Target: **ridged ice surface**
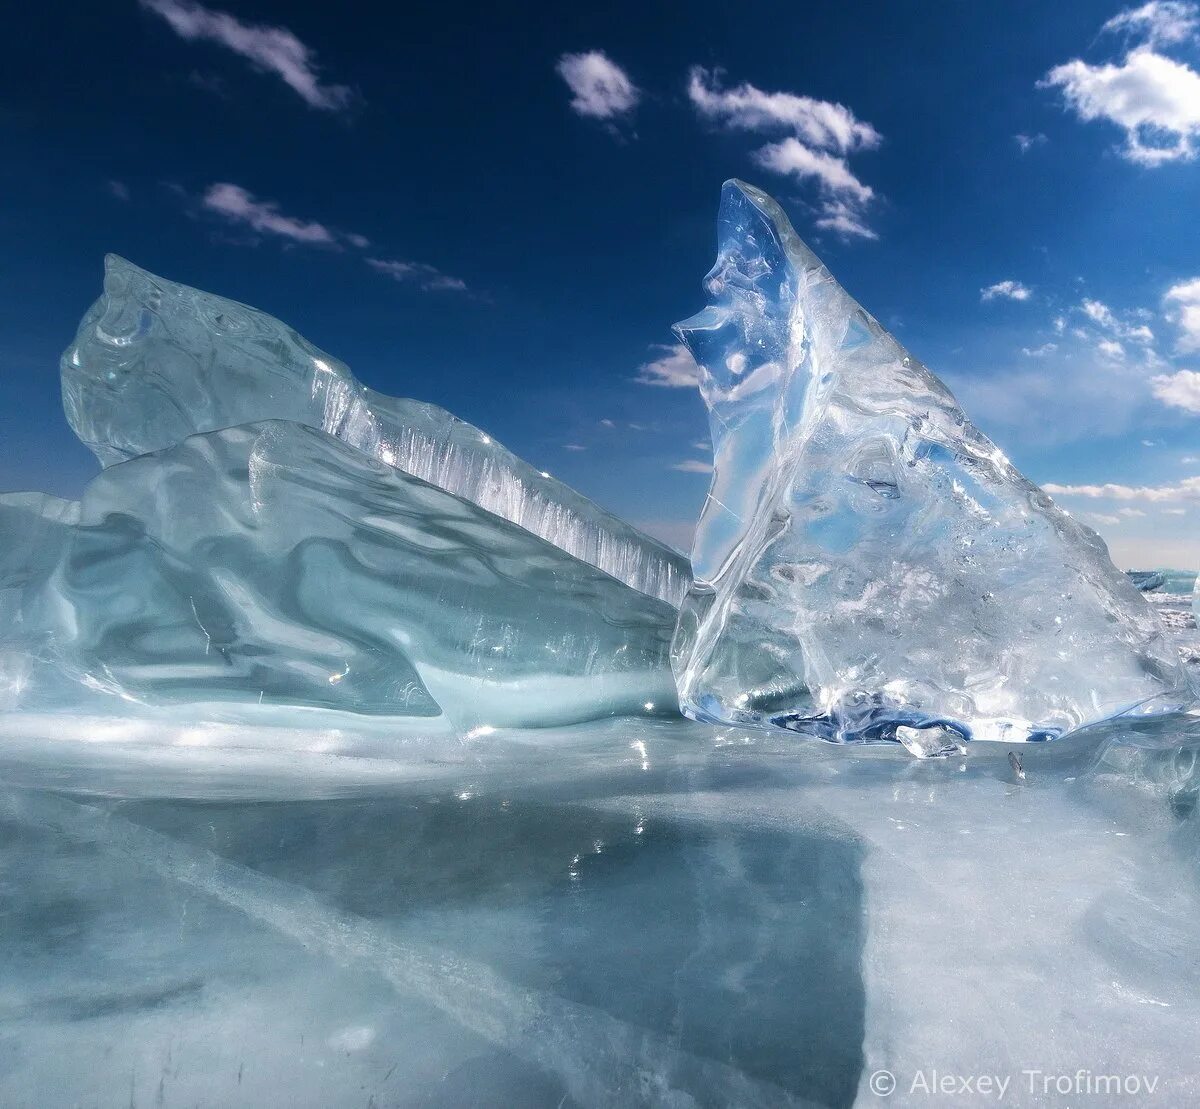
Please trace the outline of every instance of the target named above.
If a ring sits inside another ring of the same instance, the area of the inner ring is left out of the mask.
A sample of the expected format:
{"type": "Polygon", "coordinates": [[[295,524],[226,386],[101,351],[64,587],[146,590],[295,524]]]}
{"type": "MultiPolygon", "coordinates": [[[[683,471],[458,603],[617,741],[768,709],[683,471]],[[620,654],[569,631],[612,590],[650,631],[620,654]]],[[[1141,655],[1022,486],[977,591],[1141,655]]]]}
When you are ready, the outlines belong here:
{"type": "MultiPolygon", "coordinates": [[[[190,705],[302,706],[395,717],[445,718],[460,735],[491,726],[541,726],[627,713],[676,711],[668,654],[675,611],[474,504],[380,462],[315,429],[272,420],[187,438],[178,445],[107,468],[85,491],[75,524],[43,541],[26,561],[51,568],[23,586],[37,621],[0,628],[0,659],[9,659],[9,708],[31,711],[86,711],[190,705]],[[14,659],[34,659],[17,673],[14,659]]],[[[211,709],[192,708],[194,722],[212,718],[211,709]]]]}
{"type": "Polygon", "coordinates": [[[188,435],[261,420],[284,419],[315,426],[397,468],[433,483],[515,523],[643,593],[677,605],[691,580],[687,559],[605,511],[569,487],[528,465],[481,431],[433,405],[380,394],[362,386],[343,362],[321,351],[283,323],[258,310],[155,276],[112,254],[107,258],[104,292],[83,319],[74,342],[61,359],[65,410],[75,431],[105,465],[177,444],[188,435]]]}
{"type": "Polygon", "coordinates": [[[949,725],[968,737],[1010,740],[1045,738],[1118,713],[1159,711],[1192,700],[1184,669],[1156,614],[1129,579],[1115,569],[1099,536],[1061,511],[973,426],[948,390],[847,294],[794,232],[780,207],[757,189],[732,181],[722,191],[717,263],[706,280],[713,304],[677,329],[703,369],[701,391],[710,410],[716,467],[691,554],[696,581],[681,610],[674,655],[684,710],[699,718],[799,728],[822,727],[834,739],[894,738],[896,726],[949,725]]]}

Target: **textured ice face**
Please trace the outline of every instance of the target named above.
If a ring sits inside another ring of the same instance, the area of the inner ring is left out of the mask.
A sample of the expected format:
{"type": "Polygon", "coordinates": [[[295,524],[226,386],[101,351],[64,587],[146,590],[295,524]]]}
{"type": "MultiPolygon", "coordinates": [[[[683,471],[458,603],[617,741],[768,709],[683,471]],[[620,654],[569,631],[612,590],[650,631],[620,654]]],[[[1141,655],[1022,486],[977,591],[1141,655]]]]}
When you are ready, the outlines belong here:
{"type": "Polygon", "coordinates": [[[65,410],[73,429],[105,466],[180,443],[188,435],[269,419],[291,420],[321,429],[380,460],[433,483],[519,525],[643,593],[678,604],[691,578],[687,559],[605,511],[569,487],[528,465],[481,431],[433,405],[380,394],[361,386],[345,364],[315,347],[288,326],[258,310],[154,276],[111,254],[106,260],[105,294],[90,308],[61,364],[65,410]]]}
{"type": "Polygon", "coordinates": [[[315,429],[293,423],[265,422],[189,437],[179,445],[108,468],[86,489],[77,525],[60,538],[40,592],[41,625],[30,630],[46,648],[16,707],[29,710],[213,703],[310,707],[398,717],[446,718],[461,735],[489,726],[541,726],[621,714],[676,711],[668,654],[675,613],[671,606],[635,592],[522,529],[454,495],[377,461],[315,429]]]}
{"type": "Polygon", "coordinates": [[[895,727],[947,725],[972,738],[1016,740],[1049,736],[1125,711],[1158,711],[1190,700],[1186,675],[1155,614],[1128,579],[1114,568],[1100,537],[1062,512],[971,424],[947,388],[854,301],[796,235],[779,206],[757,189],[732,181],[724,187],[719,220],[719,256],[705,283],[714,303],[676,329],[702,368],[701,391],[710,411],[716,466],[692,553],[696,581],[681,610],[673,654],[684,710],[699,718],[804,728],[816,725],[839,739],[895,738],[895,727]]]}
{"type": "Polygon", "coordinates": [[[49,628],[55,620],[48,608],[45,585],[67,546],[79,514],[80,504],[41,493],[24,492],[0,495],[0,711],[14,708],[24,699],[38,661],[54,648],[49,628]]]}

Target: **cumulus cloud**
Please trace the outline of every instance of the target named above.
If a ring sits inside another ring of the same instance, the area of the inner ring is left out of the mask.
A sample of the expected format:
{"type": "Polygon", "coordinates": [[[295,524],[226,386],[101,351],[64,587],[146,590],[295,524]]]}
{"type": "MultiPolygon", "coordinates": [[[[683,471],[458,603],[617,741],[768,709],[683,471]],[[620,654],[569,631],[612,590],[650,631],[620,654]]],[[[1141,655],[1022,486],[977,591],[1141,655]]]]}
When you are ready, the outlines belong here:
{"type": "Polygon", "coordinates": [[[249,61],[256,69],[276,75],[311,107],[332,112],[344,108],[354,99],[349,87],[322,83],[313,51],[287,28],[245,23],[231,14],[209,8],[193,0],[140,0],[142,7],[162,18],[183,39],[216,43],[249,61]]]}
{"type": "Polygon", "coordinates": [[[985,302],[1000,298],[1018,301],[1027,301],[1030,297],[1033,291],[1020,282],[1013,280],[1003,280],[981,289],[981,300],[985,302]]]}
{"type": "Polygon", "coordinates": [[[634,380],[641,384],[661,387],[682,388],[696,388],[700,379],[700,371],[687,348],[682,344],[656,344],[652,349],[662,352],[657,358],[640,366],[634,380]]]}
{"type": "Polygon", "coordinates": [[[1158,399],[1167,405],[1200,415],[1200,372],[1188,370],[1181,370],[1175,373],[1155,376],[1151,383],[1154,394],[1158,399]]]}
{"type": "Polygon", "coordinates": [[[1195,140],[1200,133],[1200,75],[1189,66],[1155,51],[1151,46],[1136,47],[1121,62],[1093,65],[1077,59],[1051,69],[1040,86],[1060,88],[1069,107],[1085,122],[1104,120],[1123,128],[1126,137],[1121,155],[1138,164],[1151,167],[1173,161],[1190,160],[1196,156],[1195,140]]]}
{"type": "Polygon", "coordinates": [[[309,245],[335,245],[338,237],[332,230],[319,222],[302,220],[283,214],[277,202],[258,200],[244,187],[226,182],[211,184],[201,200],[204,208],[221,216],[230,222],[242,224],[262,233],[309,245]]]}
{"type": "Polygon", "coordinates": [[[640,97],[640,92],[625,72],[600,50],[574,54],[564,54],[557,63],[556,70],[566,83],[572,94],[570,105],[573,111],[582,116],[599,120],[612,120],[632,112],[640,97]]]}
{"type": "Polygon", "coordinates": [[[1173,321],[1179,326],[1181,334],[1177,344],[1179,351],[1186,353],[1200,351],[1200,276],[1177,284],[1170,288],[1164,297],[1173,321]]]}
{"type": "Polygon", "coordinates": [[[819,198],[817,226],[846,237],[878,238],[866,221],[866,210],[876,194],[850,170],[847,155],[879,146],[881,139],[879,132],[844,105],[786,92],[767,92],[748,83],[725,88],[718,73],[696,65],[689,72],[687,94],[699,116],[734,130],[785,136],[760,148],[752,156],[765,169],[815,185],[819,198]]]}
{"type": "Polygon", "coordinates": [[[409,283],[429,291],[467,291],[467,284],[460,279],[446,274],[427,264],[369,257],[364,260],[368,266],[400,283],[409,283]]]}

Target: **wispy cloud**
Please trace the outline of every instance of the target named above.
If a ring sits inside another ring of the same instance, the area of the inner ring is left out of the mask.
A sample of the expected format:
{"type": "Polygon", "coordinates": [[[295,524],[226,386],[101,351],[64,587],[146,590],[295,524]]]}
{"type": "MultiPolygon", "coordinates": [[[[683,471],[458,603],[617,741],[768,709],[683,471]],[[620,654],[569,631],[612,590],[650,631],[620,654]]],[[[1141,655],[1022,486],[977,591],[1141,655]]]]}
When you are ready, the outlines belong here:
{"type": "Polygon", "coordinates": [[[277,202],[260,200],[243,187],[226,182],[212,184],[205,193],[202,200],[203,207],[234,223],[245,225],[258,232],[309,245],[336,245],[340,236],[320,222],[299,219],[283,214],[277,202]]]}
{"type": "Polygon", "coordinates": [[[656,344],[653,349],[661,352],[658,358],[644,364],[639,368],[634,380],[641,384],[661,387],[682,388],[696,388],[700,379],[700,371],[687,348],[681,344],[656,344]]]}
{"type": "Polygon", "coordinates": [[[602,51],[563,54],[556,66],[556,70],[566,83],[572,94],[571,107],[578,115],[599,120],[610,121],[629,114],[639,101],[640,92],[625,72],[602,51]]]}
{"type": "Polygon", "coordinates": [[[313,51],[287,28],[245,23],[229,13],[209,8],[193,0],[140,0],[142,7],[164,19],[179,36],[187,40],[213,42],[248,60],[255,68],[276,75],[311,107],[332,112],[345,108],[353,99],[352,90],[345,86],[322,83],[313,51]]]}
{"type": "Polygon", "coordinates": [[[1043,490],[1055,496],[1068,496],[1119,501],[1167,502],[1185,500],[1200,500],[1200,476],[1186,479],[1175,485],[1153,486],[1132,486],[1110,483],[1099,485],[1067,485],[1052,483],[1043,483],[1043,490]]]}
{"type": "Polygon", "coordinates": [[[881,135],[870,123],[858,119],[852,110],[843,105],[786,92],[768,92],[746,83],[726,89],[719,73],[696,65],[690,71],[686,90],[695,110],[704,118],[736,130],[763,133],[783,133],[787,137],[759,148],[752,157],[767,170],[815,184],[820,198],[817,226],[837,232],[844,237],[877,238],[876,234],[866,223],[865,211],[876,194],[849,169],[847,155],[879,146],[881,135]]]}
{"type": "Polygon", "coordinates": [[[580,452],[588,450],[586,446],[574,443],[564,444],[564,449],[573,452],[580,452]]]}
{"type": "Polygon", "coordinates": [[[1126,132],[1122,155],[1135,163],[1151,167],[1196,157],[1195,141],[1200,134],[1200,75],[1186,63],[1164,55],[1158,48],[1177,45],[1195,36],[1200,9],[1193,3],[1159,0],[1120,12],[1103,26],[1104,31],[1123,32],[1139,41],[1121,60],[1093,65],[1078,58],[1049,70],[1039,87],[1061,89],[1068,106],[1085,122],[1104,120],[1120,126],[1126,132]]]}
{"type": "Polygon", "coordinates": [[[1026,301],[1032,296],[1032,290],[1019,281],[1013,280],[1003,280],[981,289],[981,301],[985,302],[1000,298],[1016,301],[1026,301]]]}
{"type": "Polygon", "coordinates": [[[1200,23],[1196,4],[1177,0],[1152,0],[1138,8],[1123,10],[1104,24],[1101,31],[1113,33],[1127,33],[1145,40],[1153,45],[1170,45],[1186,41],[1195,34],[1200,23]]]}
{"type": "Polygon", "coordinates": [[[1036,146],[1044,144],[1048,141],[1046,134],[1038,133],[1031,135],[1019,133],[1012,136],[1022,155],[1027,153],[1036,146]]]}
{"type": "Polygon", "coordinates": [[[467,284],[460,279],[446,274],[427,264],[369,257],[364,260],[368,266],[398,282],[413,284],[429,291],[467,291],[467,284]]]}
{"type": "MultiPolygon", "coordinates": [[[[242,186],[227,182],[210,185],[200,200],[202,208],[230,223],[294,245],[322,247],[334,250],[365,250],[371,246],[371,240],[360,233],[344,231],[314,220],[301,219],[284,213],[277,201],[260,199],[242,186]]],[[[371,256],[362,259],[371,269],[392,279],[428,291],[467,291],[467,285],[462,279],[446,274],[430,264],[371,256]]]]}
{"type": "Polygon", "coordinates": [[[127,203],[131,198],[130,190],[126,184],[116,179],[107,181],[107,189],[110,195],[116,199],[127,203]]]}
{"type": "Polygon", "coordinates": [[[709,474],[713,472],[713,465],[706,461],[694,459],[688,459],[672,464],[670,469],[686,473],[709,474]]]}

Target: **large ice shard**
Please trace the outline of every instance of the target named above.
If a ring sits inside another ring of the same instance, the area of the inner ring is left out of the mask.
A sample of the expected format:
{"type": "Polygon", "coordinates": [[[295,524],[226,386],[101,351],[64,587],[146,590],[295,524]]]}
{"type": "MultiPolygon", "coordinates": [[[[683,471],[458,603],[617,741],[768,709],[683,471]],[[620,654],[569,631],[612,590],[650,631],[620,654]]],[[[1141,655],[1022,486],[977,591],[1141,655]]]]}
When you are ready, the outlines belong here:
{"type": "Polygon", "coordinates": [[[948,727],[968,737],[998,740],[1045,738],[1115,714],[1164,710],[1190,701],[1187,676],[1155,613],[1128,578],[1115,569],[1099,536],[1058,509],[969,421],[947,388],[852,299],[796,235],[780,207],[761,191],[733,180],[723,188],[718,259],[705,284],[714,303],[676,329],[702,368],[701,390],[710,412],[716,467],[691,554],[696,581],[682,607],[673,652],[684,710],[698,718],[818,730],[841,740],[895,738],[896,727],[948,727]]]}
{"type": "MultiPolygon", "coordinates": [[[[461,735],[486,726],[540,726],[620,714],[677,711],[668,655],[675,612],[515,525],[305,425],[273,420],[189,437],[175,446],[110,467],[89,485],[76,514],[66,505],[32,542],[34,575],[4,570],[0,606],[11,591],[38,619],[0,627],[0,640],[32,664],[9,672],[7,707],[33,712],[188,704],[201,720],[199,705],[304,706],[394,717],[445,717],[461,735]]],[[[50,520],[46,507],[4,505],[0,526],[50,520]]]]}
{"type": "Polygon", "coordinates": [[[429,403],[387,396],[362,386],[343,362],[319,350],[287,325],[256,309],[155,276],[114,255],[108,255],[103,296],[89,309],[61,363],[65,412],[73,428],[104,466],[171,446],[192,434],[274,418],[315,426],[388,464],[450,491],[522,527],[637,590],[677,605],[690,581],[690,569],[684,557],[602,509],[566,485],[528,465],[482,431],[429,403]]]}

